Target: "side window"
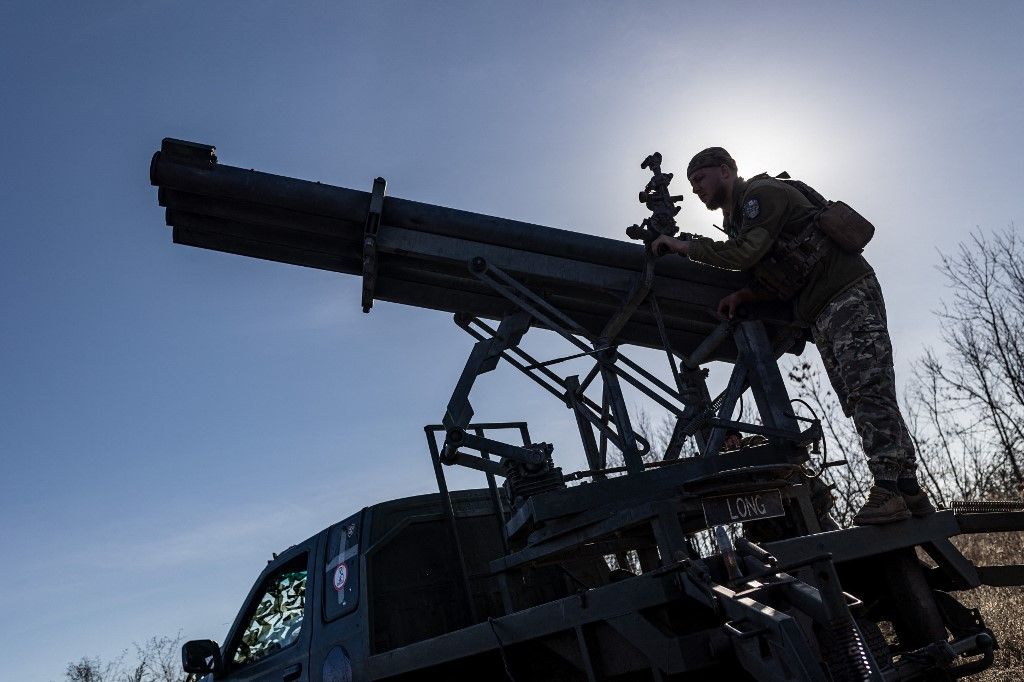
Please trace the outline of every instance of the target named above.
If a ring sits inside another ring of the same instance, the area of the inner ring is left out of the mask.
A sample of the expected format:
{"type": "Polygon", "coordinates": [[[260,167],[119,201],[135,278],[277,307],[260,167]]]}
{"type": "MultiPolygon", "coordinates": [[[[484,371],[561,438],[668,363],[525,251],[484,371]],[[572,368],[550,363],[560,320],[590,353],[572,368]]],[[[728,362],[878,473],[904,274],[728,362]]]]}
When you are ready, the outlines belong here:
{"type": "Polygon", "coordinates": [[[361,513],[355,515],[336,525],[330,530],[327,548],[327,559],[324,569],[326,575],[324,593],[325,597],[324,614],[326,620],[332,620],[353,611],[357,607],[359,595],[359,564],[361,513]]]}
{"type": "Polygon", "coordinates": [[[256,603],[255,608],[250,615],[232,659],[235,666],[243,666],[260,660],[294,643],[299,637],[303,621],[307,580],[307,553],[290,561],[265,580],[262,587],[263,593],[256,603]]]}

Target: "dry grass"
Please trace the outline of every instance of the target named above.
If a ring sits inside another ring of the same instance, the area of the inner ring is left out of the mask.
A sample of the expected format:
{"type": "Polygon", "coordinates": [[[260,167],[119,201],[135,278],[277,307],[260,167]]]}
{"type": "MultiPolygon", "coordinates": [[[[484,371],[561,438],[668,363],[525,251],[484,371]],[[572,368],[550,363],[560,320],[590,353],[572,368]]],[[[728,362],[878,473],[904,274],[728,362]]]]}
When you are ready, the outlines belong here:
{"type": "MultiPolygon", "coordinates": [[[[969,679],[987,682],[1019,682],[1024,676],[1024,588],[1018,587],[998,588],[984,587],[955,595],[966,606],[979,609],[987,625],[995,634],[1000,646],[995,655],[995,664],[991,669],[969,679]]],[[[968,535],[956,537],[953,541],[965,555],[979,566],[1017,564],[1024,561],[1024,533],[1001,533],[1000,534],[968,535]]]]}

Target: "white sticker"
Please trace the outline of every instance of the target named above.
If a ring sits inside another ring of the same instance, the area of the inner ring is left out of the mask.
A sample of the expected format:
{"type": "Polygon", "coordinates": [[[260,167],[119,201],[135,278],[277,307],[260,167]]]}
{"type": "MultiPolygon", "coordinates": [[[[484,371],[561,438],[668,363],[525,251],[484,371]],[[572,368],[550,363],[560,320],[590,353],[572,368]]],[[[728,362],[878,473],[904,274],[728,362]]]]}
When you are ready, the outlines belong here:
{"type": "Polygon", "coordinates": [[[333,586],[336,591],[340,592],[344,590],[348,577],[348,571],[346,563],[341,563],[336,566],[333,577],[333,586]]]}

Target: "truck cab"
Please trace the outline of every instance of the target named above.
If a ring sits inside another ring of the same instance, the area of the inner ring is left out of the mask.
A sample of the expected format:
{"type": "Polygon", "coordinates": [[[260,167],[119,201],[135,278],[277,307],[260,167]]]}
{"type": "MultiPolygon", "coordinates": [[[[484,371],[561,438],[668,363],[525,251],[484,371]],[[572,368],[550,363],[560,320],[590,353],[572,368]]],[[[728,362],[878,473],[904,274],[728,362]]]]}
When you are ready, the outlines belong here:
{"type": "MultiPolygon", "coordinates": [[[[466,626],[475,619],[467,610],[461,573],[453,548],[451,530],[438,493],[383,502],[366,508],[276,555],[259,575],[220,647],[212,640],[193,640],[183,646],[183,660],[187,672],[207,675],[207,680],[311,682],[335,682],[380,679],[370,668],[374,656],[466,626]]],[[[502,615],[501,597],[488,573],[488,562],[503,555],[500,528],[488,490],[453,491],[451,495],[476,615],[502,615]]],[[[571,592],[559,579],[521,586],[516,595],[522,606],[547,601],[571,592]]]]}

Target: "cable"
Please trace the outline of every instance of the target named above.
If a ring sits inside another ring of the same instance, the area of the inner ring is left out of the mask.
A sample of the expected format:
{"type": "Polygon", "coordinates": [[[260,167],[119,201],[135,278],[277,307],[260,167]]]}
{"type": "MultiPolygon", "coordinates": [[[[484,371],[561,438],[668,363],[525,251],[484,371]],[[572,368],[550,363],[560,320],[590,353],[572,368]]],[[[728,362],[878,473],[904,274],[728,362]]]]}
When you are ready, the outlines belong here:
{"type": "Polygon", "coordinates": [[[503,664],[506,677],[508,678],[509,682],[516,682],[515,679],[510,670],[508,660],[506,656],[505,648],[496,630],[493,618],[489,616],[487,620],[497,643],[503,664]]]}
{"type": "MultiPolygon", "coordinates": [[[[822,449],[822,457],[820,469],[816,477],[820,476],[828,467],[826,466],[828,462],[827,440],[823,430],[821,435],[822,449]]],[[[821,421],[814,409],[804,400],[800,398],[794,398],[790,400],[791,403],[798,403],[804,406],[811,414],[820,427],[821,421]]]]}

